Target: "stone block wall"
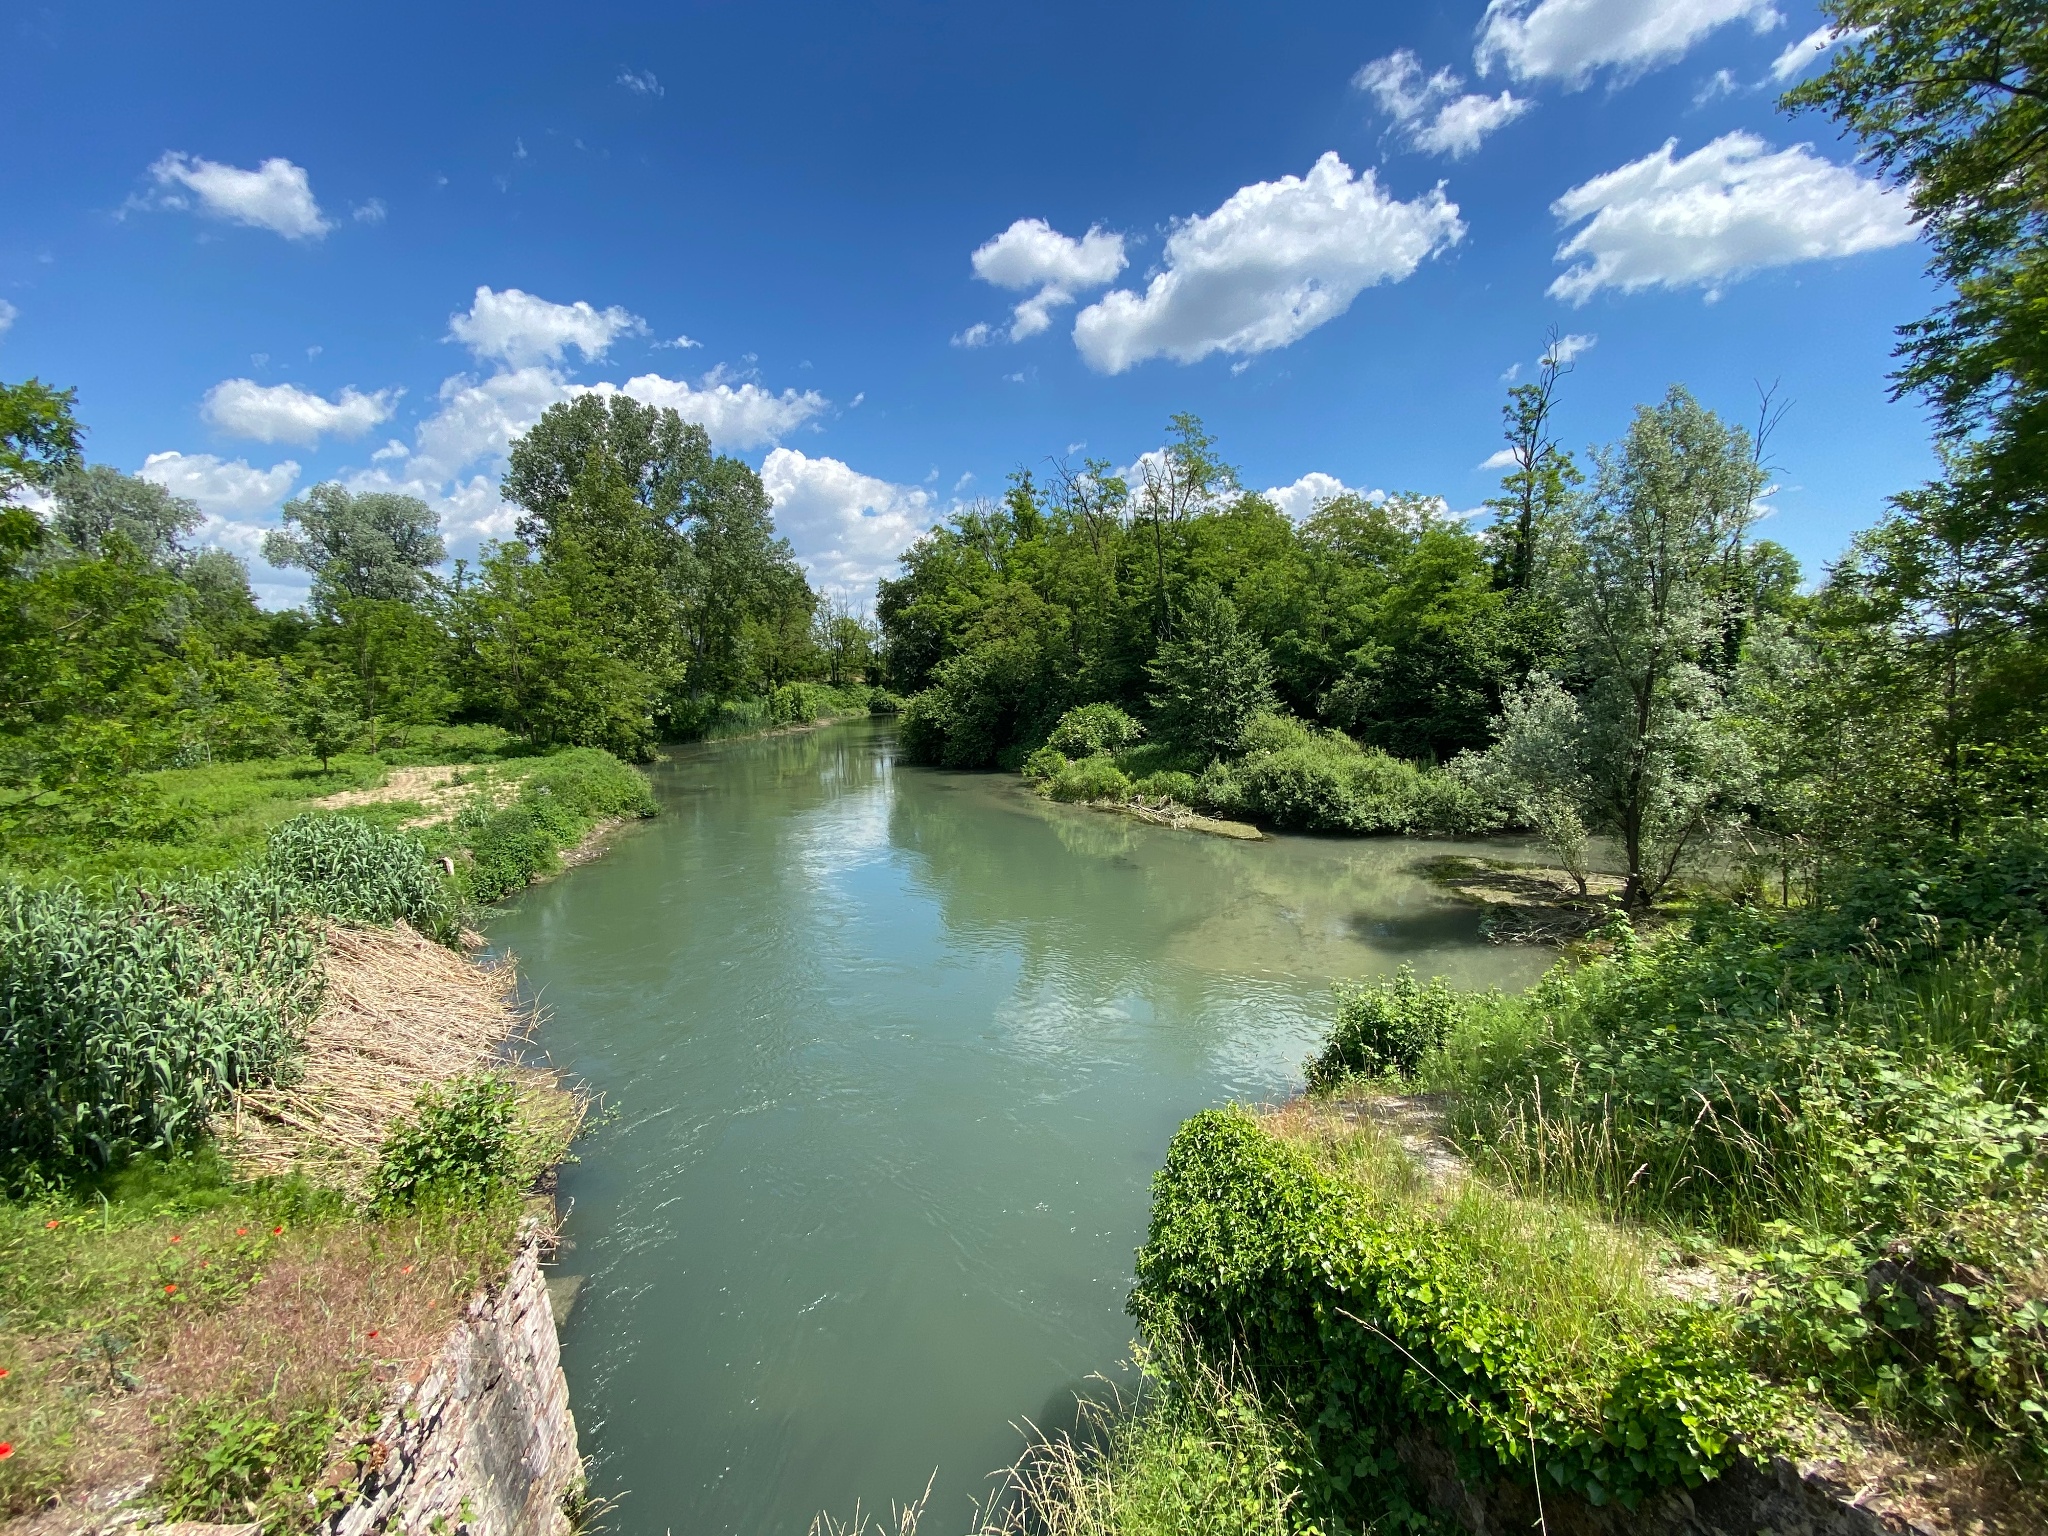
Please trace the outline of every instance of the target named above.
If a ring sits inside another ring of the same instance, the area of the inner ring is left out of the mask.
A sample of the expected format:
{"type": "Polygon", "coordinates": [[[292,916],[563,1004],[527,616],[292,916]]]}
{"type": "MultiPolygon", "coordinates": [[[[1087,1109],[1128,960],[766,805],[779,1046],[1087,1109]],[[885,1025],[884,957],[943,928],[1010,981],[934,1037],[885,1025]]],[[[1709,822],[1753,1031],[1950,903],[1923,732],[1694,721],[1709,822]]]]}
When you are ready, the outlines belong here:
{"type": "Polygon", "coordinates": [[[422,1380],[395,1400],[376,1432],[358,1499],[327,1524],[331,1536],[569,1536],[566,1503],[581,1479],[580,1453],[560,1362],[554,1316],[541,1266],[542,1234],[530,1232],[503,1286],[474,1298],[422,1380]]]}

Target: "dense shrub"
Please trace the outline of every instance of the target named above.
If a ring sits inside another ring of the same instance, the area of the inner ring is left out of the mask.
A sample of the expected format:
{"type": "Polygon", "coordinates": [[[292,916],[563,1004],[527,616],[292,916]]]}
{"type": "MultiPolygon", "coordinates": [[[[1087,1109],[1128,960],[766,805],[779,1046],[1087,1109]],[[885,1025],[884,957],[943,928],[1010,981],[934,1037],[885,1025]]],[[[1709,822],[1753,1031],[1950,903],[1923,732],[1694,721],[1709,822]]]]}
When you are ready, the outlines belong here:
{"type": "Polygon", "coordinates": [[[495,902],[558,867],[558,851],[580,840],[597,821],[620,816],[652,816],[657,808],[645,776],[600,749],[575,749],[548,758],[527,778],[517,802],[495,810],[482,801],[465,809],[456,819],[454,832],[471,853],[460,872],[469,898],[484,905],[495,902]]]}
{"type": "Polygon", "coordinates": [[[1161,770],[1132,781],[1132,793],[1149,800],[1168,800],[1184,806],[1194,805],[1197,789],[1197,780],[1191,775],[1177,770],[1161,770]]]}
{"type": "Polygon", "coordinates": [[[317,946],[311,926],[296,917],[310,886],[246,875],[157,896],[129,890],[108,898],[91,897],[70,884],[45,890],[0,886],[0,1165],[37,1164],[52,1170],[116,1166],[139,1148],[190,1146],[236,1087],[284,1069],[318,998],[317,946]]]}
{"type": "Polygon", "coordinates": [[[1516,1188],[1721,1237],[1754,1255],[1745,1328],[1765,1364],[1822,1388],[1842,1404],[1920,1421],[2039,1466],[2048,1461],[2048,1311],[2036,1298],[2035,1255],[2048,1250],[2048,1120],[2039,1107],[2048,1084],[2048,936],[2042,932],[2043,844],[2028,828],[2011,828],[1994,843],[1927,850],[1917,868],[1869,867],[1837,885],[1837,900],[1809,909],[1707,908],[1653,947],[1623,939],[1613,957],[1557,971],[1512,1004],[1468,1010],[1421,1069],[1424,1084],[1456,1094],[1455,1134],[1481,1169],[1516,1188]]]}
{"type": "Polygon", "coordinates": [[[1029,781],[1042,784],[1056,777],[1069,766],[1069,759],[1056,748],[1045,745],[1028,754],[1020,768],[1021,775],[1029,781]]]}
{"type": "Polygon", "coordinates": [[[270,835],[260,869],[291,892],[294,903],[305,910],[357,922],[380,924],[403,920],[423,934],[451,943],[460,924],[455,896],[414,836],[376,826],[355,817],[306,813],[284,823],[270,835]]]}
{"type": "Polygon", "coordinates": [[[1361,834],[1419,832],[1470,835],[1502,828],[1509,822],[1506,810],[1465,778],[1437,769],[1424,769],[1359,744],[1340,732],[1317,729],[1286,715],[1268,712],[1250,720],[1239,735],[1240,759],[1212,783],[1205,781],[1204,794],[1215,805],[1234,800],[1234,808],[1280,827],[1307,831],[1361,834]]]}
{"type": "Polygon", "coordinates": [[[1138,722],[1117,706],[1107,703],[1094,703],[1067,710],[1048,737],[1048,745],[1070,758],[1083,758],[1106,752],[1113,754],[1139,740],[1145,734],[1138,722]]]}
{"type": "Polygon", "coordinates": [[[1129,1307],[1149,1339],[1190,1338],[1214,1361],[1238,1360],[1268,1396],[1286,1400],[1315,1452],[1302,1471],[1315,1503],[1332,1505],[1351,1526],[1416,1513],[1398,1473],[1397,1441],[1425,1426],[1444,1442],[1466,1479],[1480,1485],[1532,1477],[1600,1504],[1616,1499],[1629,1506],[1657,1488],[1695,1486],[1730,1466],[1742,1450],[1767,1450],[1785,1410],[1784,1399],[1747,1370],[1732,1324],[1710,1309],[1622,1296],[1565,1270],[1561,1302],[1512,1283],[1518,1265],[1556,1273],[1556,1260],[1524,1221],[1463,1219],[1475,1207],[1393,1196],[1331,1174],[1300,1148],[1268,1134],[1243,1111],[1207,1111],[1182,1126],[1154,1183],[1153,1213],[1129,1307]]]}
{"type": "Polygon", "coordinates": [[[387,1137],[371,1182],[371,1208],[385,1212],[416,1208],[423,1204],[485,1206],[511,1190],[518,1171],[519,1096],[511,1084],[490,1075],[476,1075],[422,1090],[411,1118],[400,1123],[387,1137]]]}
{"type": "Polygon", "coordinates": [[[897,695],[884,688],[876,687],[870,691],[868,701],[869,714],[881,716],[899,714],[903,706],[903,700],[897,695]]]}
{"type": "Polygon", "coordinates": [[[1429,1051],[1437,1047],[1462,1015],[1461,996],[1440,977],[1419,985],[1411,967],[1403,965],[1393,978],[1371,986],[1339,985],[1337,1018],[1323,1050],[1305,1065],[1310,1090],[1326,1089],[1352,1075],[1413,1074],[1429,1051]]]}
{"type": "Polygon", "coordinates": [[[1069,763],[1050,779],[1046,791],[1055,800],[1084,802],[1102,800],[1124,800],[1131,791],[1131,783],[1107,754],[1101,754],[1069,763]]]}

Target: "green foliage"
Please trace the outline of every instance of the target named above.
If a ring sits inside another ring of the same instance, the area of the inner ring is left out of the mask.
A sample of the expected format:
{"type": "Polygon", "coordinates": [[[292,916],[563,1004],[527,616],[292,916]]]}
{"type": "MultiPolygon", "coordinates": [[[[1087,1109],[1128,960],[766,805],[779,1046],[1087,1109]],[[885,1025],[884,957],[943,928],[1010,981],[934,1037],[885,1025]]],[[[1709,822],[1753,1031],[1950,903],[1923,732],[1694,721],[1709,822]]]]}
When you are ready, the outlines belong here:
{"type": "MultiPolygon", "coordinates": [[[[81,464],[83,430],[75,418],[76,389],[57,390],[33,378],[16,385],[0,385],[0,503],[11,502],[16,491],[24,485],[47,488],[61,472],[81,464]]],[[[25,514],[33,525],[33,514],[25,514]]]]}
{"type": "Polygon", "coordinates": [[[437,515],[419,498],[384,492],[351,493],[338,482],[325,482],[283,505],[284,530],[266,534],[263,557],[274,566],[304,568],[313,574],[315,609],[330,613],[346,600],[417,603],[429,589],[431,570],[445,555],[437,515]]]}
{"type": "Polygon", "coordinates": [[[876,695],[864,686],[837,687],[817,682],[792,682],[781,686],[767,697],[766,722],[772,725],[805,724],[821,720],[872,713],[876,695]]]}
{"type": "Polygon", "coordinates": [[[1361,745],[1339,732],[1318,730],[1283,714],[1263,714],[1247,722],[1238,737],[1245,754],[1226,769],[1212,770],[1197,783],[1198,802],[1218,810],[1251,816],[1275,826],[1307,831],[1355,833],[1416,832],[1467,834],[1500,828],[1508,819],[1502,808],[1473,786],[1445,770],[1421,768],[1361,745]]]}
{"type": "Polygon", "coordinates": [[[1020,582],[992,591],[964,638],[964,648],[932,670],[930,686],[907,700],[901,717],[899,740],[911,760],[958,768],[991,767],[1006,747],[1046,736],[1069,703],[1070,632],[1065,614],[1020,582]]]}
{"type": "Polygon", "coordinates": [[[166,1515],[174,1520],[226,1524],[257,1523],[266,1535],[303,1528],[309,1509],[318,1516],[340,1506],[343,1490],[316,1486],[343,1421],[327,1402],[312,1400],[292,1405],[269,1399],[254,1403],[231,1391],[181,1404],[169,1429],[169,1445],[160,1492],[166,1515]]]}
{"type": "Polygon", "coordinates": [[[1656,1489],[1695,1485],[1772,1443],[1786,1403],[1746,1369],[1730,1324],[1707,1309],[1653,1302],[1639,1276],[1605,1285],[1585,1246],[1601,1240],[1567,1220],[1547,1226],[1475,1192],[1448,1211],[1399,1187],[1383,1153],[1377,1183],[1334,1173],[1238,1111],[1207,1111],[1183,1125],[1154,1184],[1153,1216],[1130,1306],[1149,1339],[1190,1338],[1211,1360],[1237,1359],[1269,1398],[1284,1398],[1315,1452],[1305,1474],[1310,1504],[1331,1506],[1345,1521],[1420,1518],[1398,1469],[1396,1440],[1426,1425],[1450,1450],[1465,1477],[1481,1484],[1514,1480],[1631,1506],[1656,1489]]]}
{"type": "Polygon", "coordinates": [[[1077,707],[1064,713],[1048,738],[1047,745],[1070,758],[1087,757],[1106,752],[1113,754],[1141,739],[1145,732],[1137,721],[1113,704],[1097,703],[1077,707]]]}
{"type": "Polygon", "coordinates": [[[1008,1473],[1008,1487],[974,1536],[1318,1536],[1322,1528],[1304,1506],[1300,1472],[1313,1456],[1305,1437],[1285,1412],[1262,1401],[1255,1384],[1224,1374],[1185,1349],[1137,1351],[1141,1380],[1136,1403],[1112,1405],[1084,1399],[1076,1432],[1057,1435],[1033,1447],[1008,1473]]]}
{"type": "Polygon", "coordinates": [[[94,899],[69,884],[42,890],[0,885],[0,1166],[12,1172],[32,1164],[59,1171],[116,1166],[138,1149],[189,1147],[204,1133],[207,1118],[237,1087],[285,1068],[318,996],[317,950],[311,929],[293,917],[298,890],[278,880],[244,875],[155,896],[129,890],[94,899]]]}
{"type": "Polygon", "coordinates": [[[1213,583],[1195,586],[1173,637],[1162,643],[1148,670],[1154,687],[1150,699],[1162,738],[1202,755],[1217,755],[1233,749],[1248,720],[1274,707],[1271,660],[1259,639],[1242,631],[1235,606],[1213,583]]]}
{"type": "Polygon", "coordinates": [[[2029,1464],[2048,1456],[2040,1396],[2048,1376],[2048,1332],[2031,1299],[2048,1236],[2041,1222],[2043,1119],[2038,1108],[2048,1073],[2048,913],[2043,912],[2048,843],[2037,828],[2006,827],[1997,839],[1863,869],[1817,906],[1789,911],[1703,908],[1687,928],[1652,948],[1624,941],[1610,958],[1553,973],[1521,1000],[1465,1010],[1419,1073],[1424,1085],[1457,1093],[1459,1142],[1488,1175],[1535,1196],[1584,1200],[1631,1219],[1665,1223],[1739,1245],[1754,1276],[1743,1327],[1762,1365],[1844,1403],[1926,1423],[2029,1464]]]}
{"type": "Polygon", "coordinates": [[[351,817],[308,813],[283,823],[271,835],[259,870],[286,891],[297,908],[356,922],[380,924],[403,920],[419,932],[445,943],[454,943],[459,926],[459,910],[452,891],[431,864],[419,839],[351,817]]]}
{"type": "Polygon", "coordinates": [[[1166,800],[1185,806],[1194,806],[1197,794],[1197,781],[1192,775],[1176,770],[1161,770],[1133,780],[1131,786],[1133,796],[1152,801],[1166,800]]]}
{"type": "Polygon", "coordinates": [[[1100,754],[1064,764],[1045,784],[1045,792],[1055,800],[1078,802],[1121,801],[1128,798],[1132,790],[1131,782],[1108,754],[1100,754]]]}
{"type": "Polygon", "coordinates": [[[1032,751],[1025,759],[1019,771],[1025,779],[1034,783],[1043,784],[1055,778],[1068,768],[1070,761],[1063,753],[1051,746],[1043,746],[1032,751]]]}
{"type": "MultiPolygon", "coordinates": [[[[1930,317],[1901,327],[1905,362],[1896,381],[1932,401],[1943,438],[1966,455],[1959,480],[1982,520],[2022,551],[2039,540],[2043,488],[2048,486],[2048,356],[2039,344],[2041,307],[2048,278],[2048,176],[2043,71],[2048,62],[2048,12],[2038,0],[1833,0],[1823,7],[1842,41],[1825,70],[1784,98],[1794,109],[1820,109],[1861,141],[1862,151],[1908,196],[1933,248],[1930,268],[1946,298],[1930,317]]],[[[2030,562],[2037,595],[2045,571],[2036,555],[2030,562]]]]}
{"type": "Polygon", "coordinates": [[[422,1090],[412,1118],[397,1125],[387,1137],[371,1182],[370,1208],[385,1214],[424,1206],[484,1207],[512,1192],[520,1169],[518,1094],[511,1084],[493,1076],[480,1074],[422,1090]]]}
{"type": "Polygon", "coordinates": [[[481,904],[496,902],[558,866],[558,851],[579,841],[597,821],[622,816],[645,817],[655,815],[656,807],[646,777],[603,751],[585,748],[551,755],[527,778],[517,801],[498,809],[487,799],[478,799],[457,816],[453,833],[471,857],[457,867],[469,899],[481,904]]]}
{"type": "Polygon", "coordinates": [[[1438,1047],[1462,1015],[1461,997],[1439,976],[1419,985],[1410,966],[1402,965],[1393,978],[1374,985],[1339,985],[1337,1020],[1322,1051],[1305,1065],[1310,1091],[1325,1091],[1352,1076],[1412,1075],[1428,1053],[1438,1047]]]}

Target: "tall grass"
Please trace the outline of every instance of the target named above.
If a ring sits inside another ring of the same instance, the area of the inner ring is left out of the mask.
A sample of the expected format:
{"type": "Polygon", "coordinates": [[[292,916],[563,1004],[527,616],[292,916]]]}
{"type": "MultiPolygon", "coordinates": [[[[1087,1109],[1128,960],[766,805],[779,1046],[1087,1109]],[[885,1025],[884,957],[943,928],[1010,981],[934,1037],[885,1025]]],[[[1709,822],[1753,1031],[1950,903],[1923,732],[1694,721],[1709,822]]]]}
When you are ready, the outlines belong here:
{"type": "Polygon", "coordinates": [[[139,1149],[189,1147],[237,1088],[287,1073],[321,990],[315,916],[376,923],[404,919],[427,933],[451,940],[458,926],[458,903],[415,839],[347,818],[307,816],[279,827],[258,864],[239,874],[184,883],[154,893],[131,887],[92,892],[68,882],[42,887],[0,882],[0,1167],[17,1181],[118,1165],[139,1149]]]}
{"type": "Polygon", "coordinates": [[[519,799],[498,809],[482,798],[457,816],[452,833],[471,855],[459,868],[461,882],[471,900],[488,905],[559,867],[558,851],[576,843],[599,821],[622,816],[652,816],[657,809],[646,777],[609,754],[595,749],[577,749],[552,756],[525,779],[519,799]]]}

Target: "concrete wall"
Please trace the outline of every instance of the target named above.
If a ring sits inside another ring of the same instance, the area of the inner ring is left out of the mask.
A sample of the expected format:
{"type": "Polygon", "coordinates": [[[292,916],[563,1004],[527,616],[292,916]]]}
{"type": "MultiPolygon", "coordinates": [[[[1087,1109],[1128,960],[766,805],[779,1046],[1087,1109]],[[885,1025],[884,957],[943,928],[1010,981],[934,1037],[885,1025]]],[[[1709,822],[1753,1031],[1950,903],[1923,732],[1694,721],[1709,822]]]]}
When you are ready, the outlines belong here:
{"type": "Polygon", "coordinates": [[[580,1458],[547,1286],[540,1267],[541,1243],[536,1232],[527,1237],[503,1287],[473,1299],[423,1380],[397,1398],[377,1431],[357,1501],[327,1523],[328,1536],[568,1536],[565,1500],[580,1480],[580,1458]]]}

